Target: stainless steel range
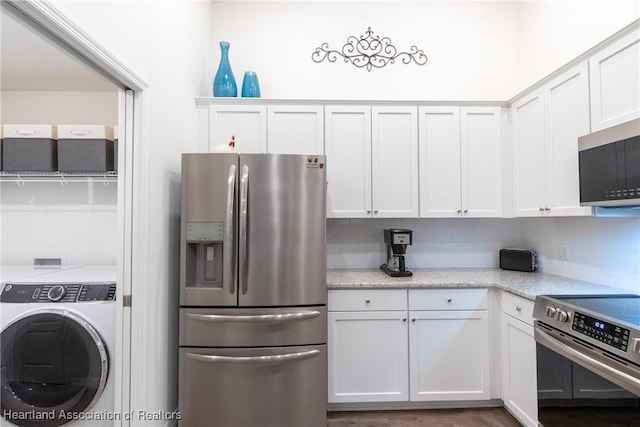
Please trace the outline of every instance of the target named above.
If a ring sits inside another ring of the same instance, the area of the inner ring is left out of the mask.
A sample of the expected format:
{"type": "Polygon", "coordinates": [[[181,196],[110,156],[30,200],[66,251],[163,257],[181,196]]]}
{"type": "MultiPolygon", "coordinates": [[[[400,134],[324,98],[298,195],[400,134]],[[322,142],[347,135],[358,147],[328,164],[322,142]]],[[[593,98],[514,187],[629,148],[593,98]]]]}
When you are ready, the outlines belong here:
{"type": "Polygon", "coordinates": [[[534,308],[534,330],[536,345],[538,392],[538,419],[540,424],[546,427],[566,424],[567,420],[582,425],[596,426],[629,425],[640,425],[640,295],[614,294],[610,295],[571,295],[537,296],[534,308]]]}

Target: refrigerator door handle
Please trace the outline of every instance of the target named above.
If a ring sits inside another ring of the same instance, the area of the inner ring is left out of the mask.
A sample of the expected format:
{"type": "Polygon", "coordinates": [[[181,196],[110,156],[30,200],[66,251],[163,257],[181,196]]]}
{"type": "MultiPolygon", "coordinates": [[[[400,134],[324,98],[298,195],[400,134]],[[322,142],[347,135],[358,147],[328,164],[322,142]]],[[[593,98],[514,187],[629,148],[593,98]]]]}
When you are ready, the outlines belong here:
{"type": "Polygon", "coordinates": [[[234,198],[236,182],[236,165],[231,165],[229,169],[227,188],[227,199],[226,220],[227,224],[225,240],[226,241],[224,259],[223,276],[223,282],[228,285],[229,294],[234,294],[236,286],[235,264],[234,223],[234,198]]]}
{"type": "Polygon", "coordinates": [[[282,363],[304,359],[310,358],[320,354],[320,350],[312,350],[308,351],[277,355],[254,356],[246,357],[220,356],[216,355],[206,355],[191,353],[186,353],[186,356],[192,359],[199,361],[211,363],[253,364],[267,364],[282,363]]]}
{"type": "Polygon", "coordinates": [[[248,282],[247,273],[248,264],[247,255],[248,254],[247,245],[248,238],[247,234],[248,198],[249,169],[247,165],[243,165],[241,174],[240,211],[240,228],[239,232],[240,258],[239,267],[240,271],[239,276],[240,280],[239,283],[243,294],[247,293],[248,282]]]}
{"type": "Polygon", "coordinates": [[[321,314],[319,311],[303,311],[294,313],[274,314],[242,315],[215,315],[191,313],[187,313],[185,317],[195,320],[213,322],[278,322],[309,319],[317,317],[321,314]]]}

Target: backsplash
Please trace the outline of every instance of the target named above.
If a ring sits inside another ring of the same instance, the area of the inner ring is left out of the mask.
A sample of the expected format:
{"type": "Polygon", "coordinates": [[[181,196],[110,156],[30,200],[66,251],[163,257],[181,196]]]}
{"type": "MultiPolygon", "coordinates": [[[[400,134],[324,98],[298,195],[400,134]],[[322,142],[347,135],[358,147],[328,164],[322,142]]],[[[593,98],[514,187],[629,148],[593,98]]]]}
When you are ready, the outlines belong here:
{"type": "Polygon", "coordinates": [[[413,245],[407,249],[406,262],[408,270],[419,268],[498,268],[498,249],[509,247],[532,249],[538,253],[540,270],[544,272],[621,288],[640,293],[640,218],[530,218],[494,219],[328,219],[327,225],[328,268],[333,269],[366,269],[377,268],[385,262],[386,252],[383,237],[383,228],[407,228],[413,230],[413,245]]]}
{"type": "Polygon", "coordinates": [[[549,273],[621,288],[640,293],[640,218],[602,218],[585,217],[581,218],[532,218],[522,219],[522,231],[523,245],[536,250],[540,257],[539,263],[542,271],[549,273]],[[561,252],[561,245],[567,248],[561,252]]]}
{"type": "Polygon", "coordinates": [[[385,262],[386,250],[383,240],[383,228],[407,228],[413,230],[413,244],[407,249],[406,264],[409,270],[417,268],[489,268],[498,266],[498,252],[500,248],[518,246],[523,238],[518,219],[453,219],[328,219],[327,228],[328,268],[332,269],[367,268],[377,268],[385,262]]]}

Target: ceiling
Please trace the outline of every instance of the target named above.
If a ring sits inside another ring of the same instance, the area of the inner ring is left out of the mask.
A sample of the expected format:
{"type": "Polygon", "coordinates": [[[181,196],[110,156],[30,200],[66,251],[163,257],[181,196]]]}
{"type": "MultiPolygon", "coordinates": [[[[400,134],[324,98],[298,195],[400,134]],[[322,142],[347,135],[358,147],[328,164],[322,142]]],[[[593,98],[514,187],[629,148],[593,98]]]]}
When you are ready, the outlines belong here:
{"type": "Polygon", "coordinates": [[[0,91],[55,91],[110,92],[118,91],[119,87],[90,66],[61,44],[35,28],[16,12],[7,7],[1,7],[0,12],[0,91]]]}

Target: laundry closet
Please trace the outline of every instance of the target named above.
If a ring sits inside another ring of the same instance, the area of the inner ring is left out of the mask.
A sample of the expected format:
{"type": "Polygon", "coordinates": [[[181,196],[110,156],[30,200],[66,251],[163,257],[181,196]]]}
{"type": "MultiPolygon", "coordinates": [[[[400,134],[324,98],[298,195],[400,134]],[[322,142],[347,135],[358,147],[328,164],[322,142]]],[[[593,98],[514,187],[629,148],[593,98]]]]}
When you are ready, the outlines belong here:
{"type": "Polygon", "coordinates": [[[119,228],[119,182],[116,146],[122,89],[18,15],[3,7],[1,18],[3,67],[0,100],[2,138],[0,164],[0,271],[2,350],[2,426],[25,425],[65,425],[89,413],[94,419],[88,425],[112,425],[117,416],[122,360],[122,291],[118,281],[118,253],[121,247],[119,228]],[[95,144],[85,130],[100,134],[96,146],[105,145],[105,170],[92,166],[84,172],[83,167],[95,160],[79,154],[86,151],[82,143],[95,144]],[[76,163],[64,168],[62,140],[68,138],[66,155],[76,163]],[[36,159],[45,159],[50,167],[40,168],[36,159]],[[45,138],[35,138],[43,131],[45,138]],[[48,150],[42,151],[44,139],[48,150]]]}

